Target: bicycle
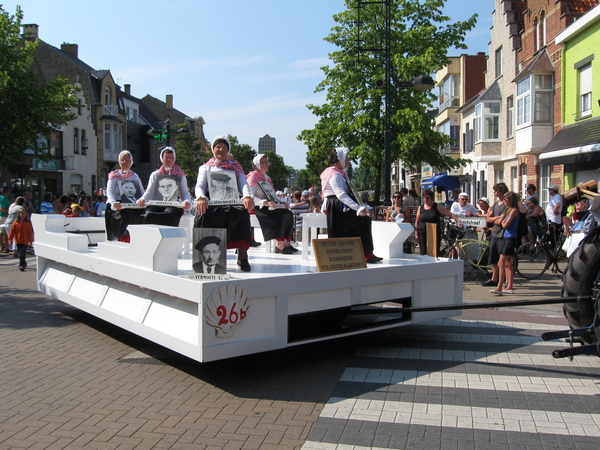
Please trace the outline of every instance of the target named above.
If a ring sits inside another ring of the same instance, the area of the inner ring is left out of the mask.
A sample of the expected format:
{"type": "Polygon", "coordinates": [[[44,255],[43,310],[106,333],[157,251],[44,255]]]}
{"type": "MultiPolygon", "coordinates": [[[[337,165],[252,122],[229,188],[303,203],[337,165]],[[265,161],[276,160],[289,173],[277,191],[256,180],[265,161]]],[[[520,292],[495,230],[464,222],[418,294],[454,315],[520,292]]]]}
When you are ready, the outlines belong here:
{"type": "Polygon", "coordinates": [[[473,239],[465,239],[464,236],[467,232],[477,231],[474,227],[461,228],[455,224],[453,219],[443,217],[440,224],[442,231],[442,243],[440,246],[440,256],[452,259],[461,259],[465,261],[475,269],[477,270],[477,274],[482,273],[489,279],[489,272],[493,267],[489,262],[489,242],[485,240],[473,239]]]}
{"type": "Polygon", "coordinates": [[[560,232],[557,237],[555,245],[551,244],[548,234],[537,236],[535,242],[529,242],[522,245],[517,249],[517,254],[516,258],[518,262],[516,269],[521,276],[527,279],[535,279],[541,277],[550,267],[553,274],[561,275],[566,268],[568,261],[568,257],[562,248],[565,238],[564,234],[560,232]]]}

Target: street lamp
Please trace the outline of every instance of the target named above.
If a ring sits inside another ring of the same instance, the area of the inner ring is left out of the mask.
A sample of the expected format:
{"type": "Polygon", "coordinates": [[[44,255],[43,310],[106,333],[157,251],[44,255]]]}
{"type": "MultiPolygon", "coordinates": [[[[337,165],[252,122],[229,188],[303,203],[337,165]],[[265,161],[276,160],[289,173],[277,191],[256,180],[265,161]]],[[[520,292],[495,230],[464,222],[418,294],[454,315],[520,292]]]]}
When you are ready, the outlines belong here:
{"type": "MultiPolygon", "coordinates": [[[[384,195],[384,206],[392,206],[391,197],[391,121],[392,89],[390,81],[390,59],[387,59],[388,55],[386,54],[386,71],[385,94],[385,129],[384,133],[385,143],[385,172],[384,195]]],[[[433,88],[434,82],[431,76],[421,75],[416,77],[412,81],[400,82],[396,82],[394,87],[411,87],[420,92],[425,92],[433,88]]],[[[389,48],[389,45],[386,49],[386,53],[389,48]]]]}

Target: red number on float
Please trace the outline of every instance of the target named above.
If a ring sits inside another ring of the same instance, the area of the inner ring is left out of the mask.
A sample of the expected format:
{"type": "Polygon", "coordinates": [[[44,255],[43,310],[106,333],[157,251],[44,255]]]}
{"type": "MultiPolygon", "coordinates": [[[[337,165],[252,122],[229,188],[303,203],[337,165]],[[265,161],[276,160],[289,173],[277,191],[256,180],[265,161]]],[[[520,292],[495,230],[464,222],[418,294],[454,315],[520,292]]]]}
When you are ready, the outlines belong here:
{"type": "Polygon", "coordinates": [[[240,313],[240,320],[243,320],[246,316],[246,312],[245,310],[241,310],[240,313]]]}
{"type": "Polygon", "coordinates": [[[229,315],[229,319],[230,323],[234,324],[237,323],[239,316],[235,309],[237,304],[237,303],[234,302],[231,308],[230,314],[229,315]]]}
{"type": "Polygon", "coordinates": [[[217,315],[222,318],[220,319],[218,324],[221,325],[226,324],[228,323],[227,316],[227,310],[225,306],[224,305],[220,305],[217,309],[217,315]]]}

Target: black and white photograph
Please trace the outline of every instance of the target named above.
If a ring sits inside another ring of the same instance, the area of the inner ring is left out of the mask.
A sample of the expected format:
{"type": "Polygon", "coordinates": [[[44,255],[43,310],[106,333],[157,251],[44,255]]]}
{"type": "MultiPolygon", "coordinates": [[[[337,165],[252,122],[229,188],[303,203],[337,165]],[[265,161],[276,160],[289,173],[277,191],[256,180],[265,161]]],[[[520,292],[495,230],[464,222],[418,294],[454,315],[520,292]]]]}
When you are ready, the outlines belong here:
{"type": "Polygon", "coordinates": [[[229,171],[216,171],[214,172],[209,172],[210,184],[210,199],[214,201],[237,200],[239,199],[239,192],[237,186],[237,181],[235,177],[235,172],[229,171]]]}
{"type": "Polygon", "coordinates": [[[142,194],[138,188],[138,184],[134,180],[130,179],[119,180],[120,203],[129,204],[135,204],[142,194]]]}
{"type": "Polygon", "coordinates": [[[154,193],[153,200],[159,201],[163,201],[178,202],[179,196],[179,188],[180,176],[174,175],[157,175],[157,188],[154,193]]]}
{"type": "Polygon", "coordinates": [[[276,204],[278,208],[285,208],[285,206],[281,200],[277,195],[273,187],[269,182],[263,181],[258,181],[257,183],[265,195],[268,201],[272,202],[276,204]]]}
{"type": "Polygon", "coordinates": [[[193,256],[193,269],[195,273],[210,274],[226,274],[226,229],[216,228],[193,228],[194,247],[193,256]]]}

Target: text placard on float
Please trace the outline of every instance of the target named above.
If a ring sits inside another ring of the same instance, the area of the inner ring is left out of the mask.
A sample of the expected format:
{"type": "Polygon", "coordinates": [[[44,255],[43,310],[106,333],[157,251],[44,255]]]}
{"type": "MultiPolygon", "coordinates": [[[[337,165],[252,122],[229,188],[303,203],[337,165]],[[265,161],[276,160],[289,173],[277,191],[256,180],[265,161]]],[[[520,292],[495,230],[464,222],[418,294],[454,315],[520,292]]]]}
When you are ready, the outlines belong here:
{"type": "Polygon", "coordinates": [[[312,239],[312,244],[319,272],[323,272],[367,268],[365,258],[360,238],[355,237],[351,238],[312,239]]]}

